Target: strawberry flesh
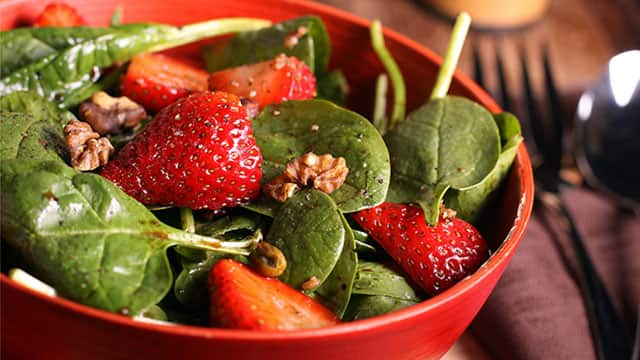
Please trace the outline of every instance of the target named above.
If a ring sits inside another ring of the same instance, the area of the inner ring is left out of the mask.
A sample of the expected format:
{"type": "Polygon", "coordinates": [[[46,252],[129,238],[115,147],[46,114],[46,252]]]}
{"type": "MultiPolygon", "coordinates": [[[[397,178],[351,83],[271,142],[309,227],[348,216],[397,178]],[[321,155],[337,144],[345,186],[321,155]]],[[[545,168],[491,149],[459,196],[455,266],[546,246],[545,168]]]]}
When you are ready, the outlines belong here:
{"type": "Polygon", "coordinates": [[[209,89],[214,90],[226,91],[254,101],[262,108],[267,105],[280,103],[289,100],[297,100],[312,99],[316,94],[316,80],[314,74],[305,63],[295,57],[289,57],[282,54],[274,59],[254,64],[240,66],[212,73],[209,79],[209,89]]]}
{"type": "Polygon", "coordinates": [[[207,90],[208,73],[176,59],[160,54],[146,54],[137,56],[132,59],[122,80],[121,85],[122,94],[144,106],[149,111],[156,112],[179,99],[184,97],[190,93],[207,90]]]}
{"type": "Polygon", "coordinates": [[[291,330],[327,326],[336,324],[340,321],[331,311],[316,301],[275,278],[269,278],[261,276],[242,264],[230,259],[222,259],[212,267],[209,278],[210,304],[210,314],[212,324],[217,327],[228,328],[273,331],[291,330]]]}
{"type": "Polygon", "coordinates": [[[78,13],[75,8],[63,3],[50,3],[45,8],[41,14],[36,19],[32,25],[36,27],[67,27],[85,25],[86,23],[78,13]]]}
{"type": "Polygon", "coordinates": [[[389,203],[384,203],[378,206],[361,211],[353,216],[356,221],[401,267],[411,278],[430,295],[435,295],[449,288],[463,278],[472,273],[488,258],[489,252],[486,242],[476,228],[460,218],[440,216],[438,223],[434,226],[427,225],[422,208],[417,206],[389,203]]]}
{"type": "Polygon", "coordinates": [[[239,98],[231,94],[207,91],[192,94],[166,107],[133,139],[102,169],[101,174],[122,188],[126,193],[147,205],[172,205],[182,207],[217,210],[247,202],[259,195],[262,157],[252,133],[251,123],[239,98]]]}

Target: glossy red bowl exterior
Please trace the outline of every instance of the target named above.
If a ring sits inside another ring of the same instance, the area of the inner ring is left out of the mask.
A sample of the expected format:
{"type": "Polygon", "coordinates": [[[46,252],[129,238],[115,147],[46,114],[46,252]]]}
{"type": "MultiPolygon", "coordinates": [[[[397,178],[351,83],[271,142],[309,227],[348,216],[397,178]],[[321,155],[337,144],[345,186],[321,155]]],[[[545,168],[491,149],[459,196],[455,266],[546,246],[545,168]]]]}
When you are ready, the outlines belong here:
{"type": "MultiPolygon", "coordinates": [[[[9,359],[127,359],[138,357],[153,359],[274,359],[302,358],[307,359],[435,359],[441,357],[464,331],[484,303],[518,247],[530,216],[533,197],[533,183],[531,166],[525,147],[521,146],[503,194],[493,215],[484,228],[485,235],[490,241],[495,253],[478,271],[442,294],[414,306],[386,315],[327,328],[287,333],[266,333],[179,326],[164,326],[134,322],[128,318],[94,309],[60,298],[51,299],[22,287],[1,274],[2,296],[2,358],[9,359]]],[[[368,34],[368,21],[326,6],[305,1],[252,0],[219,0],[206,2],[201,0],[161,1],[147,0],[65,0],[78,9],[90,24],[106,25],[116,6],[123,5],[125,22],[152,21],[180,24],[227,16],[263,17],[276,21],[307,14],[316,14],[326,22],[333,44],[331,66],[342,69],[348,78],[351,88],[350,107],[366,115],[370,114],[375,78],[383,69],[371,49],[368,34]]],[[[427,99],[441,59],[414,41],[385,29],[386,43],[397,60],[407,81],[409,110],[415,109],[427,99]]],[[[47,1],[0,0],[0,27],[6,29],[31,20],[41,11],[47,1]]],[[[500,109],[489,96],[463,74],[457,73],[450,91],[477,101],[496,113],[500,109]]],[[[179,50],[189,55],[198,56],[197,47],[191,46],[179,50]]]]}

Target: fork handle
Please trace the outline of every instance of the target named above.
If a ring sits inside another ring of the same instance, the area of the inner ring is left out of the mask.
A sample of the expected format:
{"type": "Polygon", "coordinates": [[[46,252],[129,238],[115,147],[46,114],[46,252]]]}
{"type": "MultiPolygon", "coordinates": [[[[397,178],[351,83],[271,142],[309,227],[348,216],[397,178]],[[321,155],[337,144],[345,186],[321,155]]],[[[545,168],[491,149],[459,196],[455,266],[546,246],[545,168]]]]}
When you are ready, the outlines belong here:
{"type": "Polygon", "coordinates": [[[632,352],[630,342],[625,331],[623,323],[617,313],[610,297],[588,253],[581,236],[577,229],[573,218],[558,195],[538,189],[536,197],[548,208],[554,211],[561,221],[570,238],[580,269],[578,276],[580,288],[583,295],[598,359],[605,360],[631,359],[632,352]]]}

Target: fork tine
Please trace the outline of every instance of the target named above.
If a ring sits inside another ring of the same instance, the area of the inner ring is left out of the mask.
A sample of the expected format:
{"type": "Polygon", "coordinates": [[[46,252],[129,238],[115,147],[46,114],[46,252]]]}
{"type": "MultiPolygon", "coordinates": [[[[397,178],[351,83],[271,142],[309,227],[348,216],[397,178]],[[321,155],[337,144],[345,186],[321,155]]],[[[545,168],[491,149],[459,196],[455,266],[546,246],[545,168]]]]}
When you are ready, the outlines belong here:
{"type": "Polygon", "coordinates": [[[474,81],[484,89],[487,89],[484,78],[484,72],[483,72],[480,52],[476,40],[472,44],[472,52],[474,77],[474,81]]]}
{"type": "Polygon", "coordinates": [[[550,171],[558,172],[561,167],[563,148],[564,126],[559,98],[552,75],[550,61],[548,51],[546,44],[543,48],[543,64],[544,70],[545,88],[548,104],[548,117],[551,121],[550,128],[551,132],[548,137],[547,145],[549,149],[545,159],[548,163],[550,171]]]}
{"type": "Polygon", "coordinates": [[[519,49],[519,54],[522,77],[522,85],[525,97],[525,104],[527,124],[533,139],[533,144],[530,143],[530,150],[536,150],[531,148],[531,145],[535,145],[538,153],[546,160],[548,147],[547,149],[544,131],[544,125],[538,109],[530,78],[526,57],[526,52],[524,47],[522,44],[519,49]]]}
{"type": "Polygon", "coordinates": [[[498,48],[495,52],[496,56],[496,63],[499,85],[499,90],[501,101],[501,107],[506,110],[512,111],[511,101],[508,93],[507,84],[506,74],[501,52],[498,48]]]}

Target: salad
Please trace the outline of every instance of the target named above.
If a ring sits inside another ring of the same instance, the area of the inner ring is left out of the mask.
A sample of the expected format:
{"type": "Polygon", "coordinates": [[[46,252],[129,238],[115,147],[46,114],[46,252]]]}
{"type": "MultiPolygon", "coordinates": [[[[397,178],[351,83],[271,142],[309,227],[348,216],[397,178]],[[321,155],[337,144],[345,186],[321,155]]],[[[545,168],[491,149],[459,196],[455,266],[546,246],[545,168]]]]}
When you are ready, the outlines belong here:
{"type": "Polygon", "coordinates": [[[49,4],[31,27],[8,30],[0,37],[0,140],[2,267],[16,281],[49,294],[143,321],[258,330],[289,330],[324,326],[376,316],[410,306],[442,292],[478,269],[490,256],[490,248],[474,224],[491,217],[491,204],[509,170],[522,139],[518,120],[509,113],[493,114],[471,100],[446,94],[469,23],[467,15],[458,21],[433,92],[425,104],[405,117],[405,82],[384,42],[379,21],[371,24],[371,44],[387,71],[378,78],[371,120],[346,108],[348,78],[338,69],[329,69],[330,39],[321,20],[311,15],[273,24],[263,19],[241,18],[217,19],[180,27],[158,24],[121,24],[122,11],[115,11],[110,27],[89,27],[75,9],[63,4],[49,4]],[[199,40],[231,34],[202,47],[204,67],[192,60],[166,55],[162,51],[199,40]],[[393,92],[392,103],[386,108],[389,83],[393,92]]]}

